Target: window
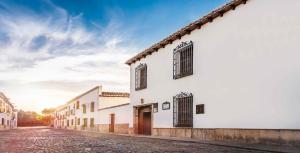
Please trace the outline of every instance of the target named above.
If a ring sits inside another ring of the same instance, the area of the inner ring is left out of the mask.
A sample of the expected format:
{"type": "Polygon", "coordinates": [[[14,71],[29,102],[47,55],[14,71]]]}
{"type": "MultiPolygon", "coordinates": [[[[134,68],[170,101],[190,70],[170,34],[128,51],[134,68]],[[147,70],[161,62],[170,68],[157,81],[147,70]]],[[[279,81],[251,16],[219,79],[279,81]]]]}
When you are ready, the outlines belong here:
{"type": "Polygon", "coordinates": [[[76,109],[79,109],[80,108],[80,104],[78,100],[76,104],[76,109]]]}
{"type": "Polygon", "coordinates": [[[138,90],[144,89],[147,88],[147,65],[145,64],[140,64],[137,68],[136,66],[135,73],[135,89],[138,90]]]}
{"type": "Polygon", "coordinates": [[[94,118],[90,118],[90,127],[94,127],[94,118]]]}
{"type": "Polygon", "coordinates": [[[78,118],[77,121],[77,125],[80,125],[80,118],[78,118]]]}
{"type": "Polygon", "coordinates": [[[173,79],[178,79],[183,77],[188,76],[193,74],[193,42],[191,41],[189,42],[183,42],[178,46],[174,49],[173,56],[173,79]]]}
{"type": "Polygon", "coordinates": [[[193,125],[193,97],[191,93],[181,93],[175,96],[174,95],[173,102],[174,102],[173,107],[173,121],[174,127],[192,127],[193,125]]]}
{"type": "Polygon", "coordinates": [[[86,104],[82,104],[83,112],[85,115],[86,113],[86,104]]]}
{"type": "Polygon", "coordinates": [[[2,120],[1,125],[4,125],[5,123],[5,121],[3,117],[2,120]]]}
{"type": "Polygon", "coordinates": [[[90,111],[93,112],[94,112],[94,102],[91,102],[91,104],[90,111]]]}
{"type": "Polygon", "coordinates": [[[71,120],[71,124],[73,127],[74,122],[72,118],[71,120]]]}
{"type": "Polygon", "coordinates": [[[83,120],[83,127],[87,127],[87,124],[88,120],[89,119],[85,118],[83,120]]]}
{"type": "Polygon", "coordinates": [[[200,105],[196,105],[196,114],[204,114],[204,104],[198,104],[200,105]]]}
{"type": "Polygon", "coordinates": [[[69,120],[67,120],[67,127],[69,127],[69,120]]]}
{"type": "Polygon", "coordinates": [[[0,100],[0,113],[3,113],[4,111],[4,102],[1,102],[0,100]]]}

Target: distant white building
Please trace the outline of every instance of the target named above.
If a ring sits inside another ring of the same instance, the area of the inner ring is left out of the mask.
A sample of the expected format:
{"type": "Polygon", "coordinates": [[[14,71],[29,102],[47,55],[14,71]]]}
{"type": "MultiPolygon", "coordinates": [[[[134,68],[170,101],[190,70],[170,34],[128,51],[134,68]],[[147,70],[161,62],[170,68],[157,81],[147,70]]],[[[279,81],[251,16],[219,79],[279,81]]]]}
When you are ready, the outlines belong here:
{"type": "Polygon", "coordinates": [[[169,136],[188,137],[209,140],[241,140],[249,142],[259,142],[266,141],[291,143],[300,141],[300,109],[299,83],[300,69],[300,28],[300,1],[296,0],[234,0],[183,28],[128,60],[126,64],[130,65],[130,106],[133,115],[130,126],[131,133],[142,134],[149,134],[159,136],[169,136]]]}
{"type": "Polygon", "coordinates": [[[11,129],[17,128],[17,112],[14,108],[14,107],[6,96],[1,92],[0,93],[0,130],[11,129]]]}
{"type": "Polygon", "coordinates": [[[99,101],[98,114],[97,123],[99,126],[100,131],[105,132],[111,132],[118,133],[127,134],[129,129],[130,114],[129,113],[131,109],[130,110],[129,101],[129,94],[127,93],[113,92],[102,92],[102,93],[99,97],[99,101]]]}
{"type": "Polygon", "coordinates": [[[118,111],[117,113],[118,108],[124,108],[125,104],[129,107],[129,93],[113,92],[103,92],[101,86],[97,86],[77,96],[65,104],[58,107],[54,113],[54,128],[64,128],[69,129],[84,130],[105,132],[128,133],[129,122],[129,118],[121,118],[122,116],[126,115],[124,111],[118,111]],[[110,123],[106,121],[110,118],[110,123]]]}

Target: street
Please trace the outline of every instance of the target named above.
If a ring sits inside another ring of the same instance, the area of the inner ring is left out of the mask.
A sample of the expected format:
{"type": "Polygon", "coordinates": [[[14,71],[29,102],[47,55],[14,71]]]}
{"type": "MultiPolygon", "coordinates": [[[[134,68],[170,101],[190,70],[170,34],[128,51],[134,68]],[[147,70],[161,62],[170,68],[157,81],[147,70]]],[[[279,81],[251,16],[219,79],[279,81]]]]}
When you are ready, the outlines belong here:
{"type": "Polygon", "coordinates": [[[231,152],[229,153],[238,152],[259,152],[249,150],[229,147],[223,146],[217,146],[205,144],[184,142],[182,141],[178,141],[155,139],[135,137],[122,136],[107,134],[101,134],[96,136],[92,134],[84,134],[84,132],[72,131],[66,130],[62,130],[47,128],[22,128],[17,130],[5,131],[0,131],[0,153],[11,152],[19,153],[40,152],[62,153],[93,152],[111,152],[113,153],[118,152],[122,153],[127,152],[137,152],[141,153],[162,152],[189,152],[187,153],[196,152],[219,152],[231,152]]]}

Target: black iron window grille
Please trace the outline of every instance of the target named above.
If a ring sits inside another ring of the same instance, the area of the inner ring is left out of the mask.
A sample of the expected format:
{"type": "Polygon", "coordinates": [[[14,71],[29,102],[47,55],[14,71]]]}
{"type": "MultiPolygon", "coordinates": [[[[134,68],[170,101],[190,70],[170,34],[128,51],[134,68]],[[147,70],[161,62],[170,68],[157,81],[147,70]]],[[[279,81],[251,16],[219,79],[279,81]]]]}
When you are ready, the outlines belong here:
{"type": "Polygon", "coordinates": [[[173,79],[178,79],[183,77],[188,76],[193,74],[193,42],[191,41],[187,42],[183,42],[174,49],[173,54],[173,79]]]}
{"type": "Polygon", "coordinates": [[[136,66],[135,73],[135,90],[139,90],[147,88],[147,65],[145,64],[140,64],[137,68],[136,66]]]}
{"type": "Polygon", "coordinates": [[[174,127],[193,127],[193,95],[190,93],[183,93],[183,92],[173,97],[173,123],[174,127]]]}

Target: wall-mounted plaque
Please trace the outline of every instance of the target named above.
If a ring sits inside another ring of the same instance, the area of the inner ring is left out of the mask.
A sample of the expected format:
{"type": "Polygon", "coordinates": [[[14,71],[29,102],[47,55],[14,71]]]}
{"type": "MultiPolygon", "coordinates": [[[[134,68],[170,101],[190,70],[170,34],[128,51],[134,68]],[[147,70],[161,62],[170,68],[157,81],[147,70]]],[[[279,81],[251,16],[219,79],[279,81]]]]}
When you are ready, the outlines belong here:
{"type": "Polygon", "coordinates": [[[166,101],[167,102],[162,103],[162,110],[169,110],[170,108],[170,102],[166,101]]]}
{"type": "Polygon", "coordinates": [[[156,104],[153,104],[153,111],[154,113],[158,112],[158,103],[154,103],[156,104]]]}
{"type": "Polygon", "coordinates": [[[204,114],[204,104],[199,104],[197,105],[196,106],[196,114],[204,114]]]}

